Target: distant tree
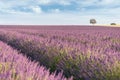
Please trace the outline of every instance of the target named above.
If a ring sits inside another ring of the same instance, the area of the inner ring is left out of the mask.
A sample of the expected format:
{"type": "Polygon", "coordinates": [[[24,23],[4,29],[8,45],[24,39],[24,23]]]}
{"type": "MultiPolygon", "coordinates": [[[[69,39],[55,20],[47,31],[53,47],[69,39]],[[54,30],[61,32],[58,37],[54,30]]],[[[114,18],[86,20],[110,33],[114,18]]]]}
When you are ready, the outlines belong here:
{"type": "Polygon", "coordinates": [[[96,24],[97,23],[95,19],[90,19],[90,24],[96,24]]]}
{"type": "Polygon", "coordinates": [[[109,25],[116,25],[116,23],[112,23],[109,25]]]}

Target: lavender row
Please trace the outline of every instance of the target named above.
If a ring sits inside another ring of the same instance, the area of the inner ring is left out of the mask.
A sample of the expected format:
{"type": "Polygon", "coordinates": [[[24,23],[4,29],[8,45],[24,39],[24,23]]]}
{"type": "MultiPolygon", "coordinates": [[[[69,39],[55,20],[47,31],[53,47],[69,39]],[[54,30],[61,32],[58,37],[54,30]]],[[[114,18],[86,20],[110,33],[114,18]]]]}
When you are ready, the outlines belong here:
{"type": "Polygon", "coordinates": [[[6,44],[0,41],[0,80],[72,80],[72,77],[71,79],[67,79],[63,77],[62,73],[59,73],[56,77],[56,73],[54,73],[50,74],[49,70],[48,70],[42,66],[39,66],[39,64],[35,62],[32,62],[29,60],[24,56],[12,48],[6,44]]]}
{"type": "MultiPolygon", "coordinates": [[[[0,33],[2,34],[1,39],[16,47],[17,47],[22,50],[20,51],[25,51],[25,52],[30,54],[28,55],[34,56],[34,59],[39,59],[37,60],[44,63],[41,63],[53,69],[62,70],[60,69],[64,70],[64,74],[68,75],[66,76],[72,75],[78,79],[82,78],[90,80],[98,79],[105,80],[110,80],[109,78],[111,78],[112,79],[114,76],[115,78],[113,79],[119,79],[119,75],[118,77],[115,77],[117,74],[120,70],[115,71],[116,67],[114,67],[119,65],[119,49],[117,51],[109,49],[107,50],[112,43],[111,42],[109,46],[108,40],[112,41],[108,38],[109,36],[109,30],[106,34],[108,35],[105,37],[105,41],[103,41],[100,39],[104,37],[103,36],[102,33],[98,33],[98,39],[97,36],[94,37],[87,35],[89,36],[85,36],[79,37],[76,39],[83,38],[83,41],[90,41],[87,46],[85,46],[85,42],[83,45],[80,45],[79,43],[75,45],[76,42],[73,42],[74,45],[73,48],[71,48],[64,46],[66,45],[72,45],[71,43],[67,42],[67,44],[63,43],[60,39],[59,44],[55,38],[55,41],[53,37],[52,42],[49,42],[50,38],[49,37],[46,41],[46,38],[39,38],[35,36],[32,36],[24,34],[20,34],[12,32],[6,32],[5,30],[4,34],[0,33]],[[94,42],[95,40],[98,46],[94,45],[93,46],[93,48],[91,48],[91,45],[92,44],[94,44],[93,40],[94,42]],[[82,47],[85,49],[78,49],[78,47],[82,47]],[[61,49],[61,43],[62,45],[62,47],[61,49]],[[60,45],[60,46],[56,47],[58,45],[60,45]],[[90,47],[89,48],[89,43],[90,45],[90,47]],[[107,46],[104,45],[108,44],[107,45],[107,46]],[[92,37],[92,39],[90,38],[92,37]],[[105,42],[106,44],[104,44],[105,42]],[[85,47],[83,47],[84,45],[85,47]],[[94,47],[95,46],[97,47],[94,47]],[[114,73],[115,72],[117,73],[114,73]]],[[[118,36],[116,35],[120,33],[118,32],[119,33],[112,32],[113,36],[114,35],[116,36],[111,38],[116,40],[113,41],[118,44],[115,44],[113,45],[116,46],[118,45],[118,49],[119,47],[119,34],[118,36]],[[114,38],[118,38],[116,39],[114,38]]],[[[51,30],[50,32],[48,31],[49,34],[51,34],[51,30]]],[[[75,35],[80,33],[74,33],[75,35]]],[[[63,35],[63,37],[67,37],[65,36],[63,35]]],[[[91,34],[91,33],[93,32],[89,32],[91,34]]],[[[94,33],[95,36],[96,35],[96,34],[94,33]]],[[[70,31],[69,33],[71,33],[70,31]]],[[[83,34],[82,32],[81,34],[83,34]]],[[[73,39],[72,37],[71,39],[73,39]]]]}
{"type": "Polygon", "coordinates": [[[87,48],[91,48],[90,49],[93,47],[95,51],[95,49],[96,47],[98,51],[98,47],[102,48],[100,47],[104,48],[103,51],[110,50],[111,50],[111,47],[113,51],[119,51],[120,49],[118,45],[120,44],[119,39],[120,41],[120,36],[119,29],[116,30],[116,28],[114,29],[115,28],[111,29],[113,28],[108,29],[110,28],[104,30],[104,27],[102,31],[102,29],[99,30],[95,29],[97,30],[92,29],[94,30],[90,29],[92,30],[80,30],[76,31],[76,30],[71,31],[67,30],[68,31],[64,30],[37,30],[38,31],[34,30],[20,30],[16,31],[19,32],[23,34],[26,34],[33,35],[40,38],[40,39],[44,39],[46,43],[47,42],[50,42],[47,44],[50,44],[58,46],[67,47],[74,48],[74,47],[80,50],[85,51],[86,51],[87,48]],[[103,45],[107,45],[107,47],[105,46],[103,45]]]}

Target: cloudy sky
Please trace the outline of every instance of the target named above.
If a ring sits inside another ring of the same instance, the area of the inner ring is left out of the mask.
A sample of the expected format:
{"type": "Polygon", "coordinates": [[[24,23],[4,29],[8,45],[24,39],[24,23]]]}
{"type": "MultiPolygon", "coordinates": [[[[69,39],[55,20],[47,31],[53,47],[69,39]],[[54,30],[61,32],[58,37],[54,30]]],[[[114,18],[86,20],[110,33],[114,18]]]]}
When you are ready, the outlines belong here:
{"type": "Polygon", "coordinates": [[[89,20],[92,18],[94,18],[97,20],[97,24],[109,24],[113,22],[120,24],[120,0],[0,0],[0,24],[30,24],[35,25],[33,24],[40,25],[55,25],[53,24],[62,25],[82,25],[89,24],[89,20]]]}

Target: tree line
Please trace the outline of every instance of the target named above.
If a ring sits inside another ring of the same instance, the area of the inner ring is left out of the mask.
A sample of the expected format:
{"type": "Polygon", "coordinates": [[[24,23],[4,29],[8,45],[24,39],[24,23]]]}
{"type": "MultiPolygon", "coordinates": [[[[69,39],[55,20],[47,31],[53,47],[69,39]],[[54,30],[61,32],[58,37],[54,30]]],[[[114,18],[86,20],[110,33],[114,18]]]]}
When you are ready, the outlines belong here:
{"type": "MultiPolygon", "coordinates": [[[[97,23],[96,19],[90,19],[90,24],[96,24],[97,23]]],[[[110,23],[110,25],[116,25],[116,23],[110,23]]]]}

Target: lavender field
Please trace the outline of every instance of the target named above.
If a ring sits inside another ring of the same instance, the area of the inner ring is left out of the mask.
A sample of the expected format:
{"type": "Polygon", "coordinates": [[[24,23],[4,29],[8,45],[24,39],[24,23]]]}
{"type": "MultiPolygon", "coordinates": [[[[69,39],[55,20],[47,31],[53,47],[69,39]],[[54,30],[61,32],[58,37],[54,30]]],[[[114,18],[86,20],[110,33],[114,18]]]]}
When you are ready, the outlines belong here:
{"type": "Polygon", "coordinates": [[[120,80],[120,27],[114,27],[92,26],[0,26],[0,80],[120,80]]]}

